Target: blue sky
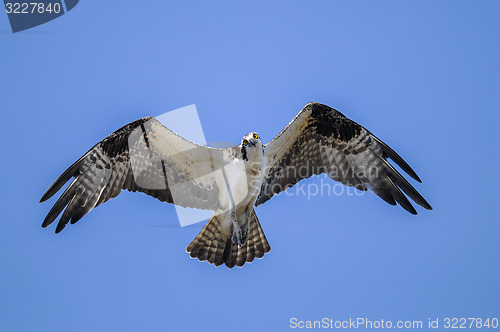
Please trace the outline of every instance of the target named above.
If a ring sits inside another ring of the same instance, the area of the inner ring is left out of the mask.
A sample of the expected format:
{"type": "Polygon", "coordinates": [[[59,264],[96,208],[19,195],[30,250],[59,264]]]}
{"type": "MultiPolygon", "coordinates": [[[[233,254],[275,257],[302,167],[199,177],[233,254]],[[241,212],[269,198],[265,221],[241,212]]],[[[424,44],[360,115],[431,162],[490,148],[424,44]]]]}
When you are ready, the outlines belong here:
{"type": "Polygon", "coordinates": [[[227,331],[290,331],[290,319],[317,320],[327,317],[338,320],[361,317],[376,320],[423,320],[451,317],[500,317],[498,190],[496,180],[499,162],[500,54],[500,3],[495,1],[266,1],[238,2],[176,1],[128,2],[110,0],[80,2],[70,13],[34,29],[12,35],[6,14],[0,14],[0,102],[3,118],[0,124],[3,135],[1,172],[3,184],[0,230],[0,331],[227,331]],[[232,270],[191,260],[184,250],[203,225],[179,227],[174,207],[141,194],[125,193],[92,211],[76,224],[55,235],[53,226],[43,230],[40,226],[55,199],[39,205],[41,195],[62,171],[100,140],[129,121],[196,103],[207,141],[239,142],[244,134],[254,130],[268,142],[311,100],[328,104],[369,129],[398,152],[416,171],[424,183],[412,182],[435,209],[429,212],[419,207],[417,217],[389,205],[374,195],[305,197],[280,195],[256,210],[272,250],[265,258],[232,270]]]}

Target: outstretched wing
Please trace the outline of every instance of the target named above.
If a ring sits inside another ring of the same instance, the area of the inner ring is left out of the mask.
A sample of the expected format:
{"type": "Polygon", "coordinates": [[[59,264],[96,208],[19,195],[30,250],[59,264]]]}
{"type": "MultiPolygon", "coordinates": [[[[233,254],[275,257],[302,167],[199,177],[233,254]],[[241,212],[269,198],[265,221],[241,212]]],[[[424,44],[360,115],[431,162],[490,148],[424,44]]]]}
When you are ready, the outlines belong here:
{"type": "Polygon", "coordinates": [[[185,207],[213,210],[217,209],[219,204],[219,189],[214,171],[219,170],[224,158],[231,154],[231,150],[214,149],[192,143],[177,135],[167,128],[154,118],[148,117],[133,122],[116,131],[98,143],[71,166],[53,183],[41,198],[41,203],[50,198],[69,180],[74,177],[73,181],[62,194],[49,212],[42,225],[44,228],[50,224],[63,212],[56,229],[56,233],[60,232],[68,222],[74,223],[99,204],[119,195],[122,189],[143,192],[160,200],[185,207]]]}
{"type": "Polygon", "coordinates": [[[327,173],[329,177],[344,184],[362,190],[370,189],[391,205],[398,203],[405,209],[415,215],[416,211],[403,192],[418,204],[427,209],[433,209],[426,201],[406,179],[388,162],[388,158],[392,159],[397,165],[416,181],[421,182],[417,175],[407,163],[392,149],[362,126],[349,119],[335,109],[319,103],[308,103],[280,134],[265,146],[267,162],[267,172],[258,198],[255,205],[259,205],[269,200],[272,196],[285,190],[303,179],[316,175],[327,173]]]}

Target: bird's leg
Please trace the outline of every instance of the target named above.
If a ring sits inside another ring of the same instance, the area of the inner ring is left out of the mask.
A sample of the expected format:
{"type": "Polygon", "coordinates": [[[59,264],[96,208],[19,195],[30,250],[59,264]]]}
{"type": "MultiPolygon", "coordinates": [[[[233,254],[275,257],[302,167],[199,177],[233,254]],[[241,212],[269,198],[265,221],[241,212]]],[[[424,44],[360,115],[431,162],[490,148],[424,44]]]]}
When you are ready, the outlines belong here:
{"type": "Polygon", "coordinates": [[[239,223],[236,217],[236,212],[233,210],[231,213],[231,219],[233,223],[233,232],[232,239],[233,243],[238,243],[236,244],[241,245],[245,243],[248,237],[248,236],[250,229],[250,224],[248,218],[246,221],[244,226],[242,227],[239,223]]]}
{"type": "Polygon", "coordinates": [[[233,229],[232,242],[234,243],[241,244],[241,236],[242,236],[241,232],[241,228],[237,220],[235,210],[233,210],[230,215],[233,225],[233,229]]]}

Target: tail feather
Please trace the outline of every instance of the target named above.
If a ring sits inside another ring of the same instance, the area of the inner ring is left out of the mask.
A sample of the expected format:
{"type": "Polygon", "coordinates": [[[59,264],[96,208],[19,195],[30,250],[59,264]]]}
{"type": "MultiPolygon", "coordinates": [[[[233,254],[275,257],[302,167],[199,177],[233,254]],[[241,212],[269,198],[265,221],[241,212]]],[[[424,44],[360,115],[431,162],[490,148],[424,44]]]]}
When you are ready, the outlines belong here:
{"type": "Polygon", "coordinates": [[[221,265],[224,261],[223,256],[224,252],[224,248],[226,247],[227,240],[223,239],[221,234],[217,243],[217,247],[212,256],[208,258],[208,262],[217,266],[221,265]]]}
{"type": "Polygon", "coordinates": [[[253,261],[255,257],[255,253],[254,242],[253,238],[249,238],[247,241],[247,253],[246,262],[250,263],[251,262],[253,261]]]}
{"type": "Polygon", "coordinates": [[[215,221],[216,215],[210,219],[210,220],[205,226],[202,230],[190,244],[185,251],[189,252],[191,257],[195,258],[204,257],[208,256],[208,250],[210,246],[212,238],[215,236],[213,235],[220,233],[220,223],[215,221]]]}
{"type": "Polygon", "coordinates": [[[221,229],[220,219],[218,215],[213,216],[193,241],[188,246],[186,250],[192,258],[196,258],[201,261],[207,261],[211,264],[218,266],[225,263],[228,268],[232,268],[235,266],[241,267],[246,263],[252,262],[256,257],[261,258],[270,251],[270,247],[255,213],[253,210],[250,217],[250,231],[246,242],[241,245],[232,242],[231,235],[224,235],[221,229]]]}
{"type": "Polygon", "coordinates": [[[254,216],[257,221],[257,226],[258,224],[257,230],[259,234],[259,240],[255,240],[255,236],[254,238],[255,243],[256,241],[255,250],[255,255],[257,258],[261,258],[265,255],[263,254],[270,252],[271,249],[269,244],[259,223],[254,211],[253,212],[254,216]]]}

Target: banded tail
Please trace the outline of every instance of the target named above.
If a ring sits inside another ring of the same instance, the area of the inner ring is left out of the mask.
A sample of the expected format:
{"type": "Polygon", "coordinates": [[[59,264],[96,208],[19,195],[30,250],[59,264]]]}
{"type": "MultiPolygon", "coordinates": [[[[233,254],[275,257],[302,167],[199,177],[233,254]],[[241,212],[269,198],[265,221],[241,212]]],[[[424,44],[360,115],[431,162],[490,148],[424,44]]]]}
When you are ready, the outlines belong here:
{"type": "Polygon", "coordinates": [[[255,257],[260,258],[270,251],[270,247],[265,236],[254,210],[252,210],[250,217],[250,231],[247,240],[244,244],[240,245],[232,241],[231,234],[225,236],[221,230],[219,215],[214,215],[197,236],[188,246],[186,250],[192,258],[196,258],[200,261],[207,261],[211,264],[218,266],[225,263],[228,268],[232,268],[235,266],[242,267],[246,262],[251,263],[255,257]]]}

